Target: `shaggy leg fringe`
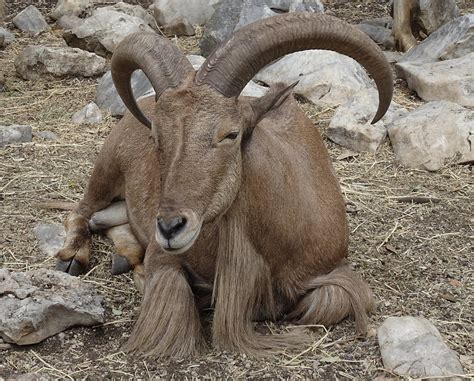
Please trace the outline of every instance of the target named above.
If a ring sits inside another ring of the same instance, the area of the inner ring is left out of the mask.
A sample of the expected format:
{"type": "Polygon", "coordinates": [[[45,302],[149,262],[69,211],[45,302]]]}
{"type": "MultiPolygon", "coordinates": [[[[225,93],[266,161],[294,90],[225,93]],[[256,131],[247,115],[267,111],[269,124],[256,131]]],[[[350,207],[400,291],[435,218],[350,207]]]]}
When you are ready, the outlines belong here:
{"type": "Polygon", "coordinates": [[[368,313],[372,311],[374,307],[374,301],[372,293],[368,285],[354,272],[346,265],[335,268],[331,273],[317,277],[309,282],[308,289],[312,289],[299,301],[294,309],[288,317],[290,319],[295,319],[297,324],[321,324],[327,326],[335,324],[349,316],[355,317],[356,333],[364,335],[367,333],[368,313]]]}
{"type": "Polygon", "coordinates": [[[177,264],[166,264],[152,270],[152,276],[146,278],[145,294],[142,303],[140,314],[130,337],[122,350],[139,354],[152,358],[160,358],[164,357],[181,358],[195,356],[202,352],[205,347],[205,341],[203,336],[201,323],[194,296],[181,266],[177,264]]]}
{"type": "Polygon", "coordinates": [[[287,350],[291,351],[302,347],[311,342],[311,338],[307,331],[299,329],[281,335],[260,335],[253,328],[252,319],[261,314],[275,318],[275,309],[269,269],[263,258],[255,251],[242,229],[242,224],[237,217],[226,217],[225,224],[220,228],[219,247],[216,268],[216,276],[214,284],[213,300],[215,304],[215,310],[212,329],[213,337],[213,344],[219,349],[243,353],[256,357],[265,357],[287,350]]]}

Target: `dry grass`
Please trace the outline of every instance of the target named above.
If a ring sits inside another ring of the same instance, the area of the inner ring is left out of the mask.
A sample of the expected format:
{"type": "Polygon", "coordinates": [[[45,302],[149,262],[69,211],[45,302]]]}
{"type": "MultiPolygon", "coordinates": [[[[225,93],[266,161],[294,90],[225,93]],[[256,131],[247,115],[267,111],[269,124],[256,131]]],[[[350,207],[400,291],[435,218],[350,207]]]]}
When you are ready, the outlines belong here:
{"type": "MultiPolygon", "coordinates": [[[[140,300],[129,276],[112,277],[109,270],[112,247],[103,237],[95,239],[91,269],[83,279],[94,284],[104,296],[107,310],[107,324],[92,328],[74,328],[34,346],[13,348],[0,354],[0,377],[31,372],[57,378],[103,378],[120,377],[211,378],[220,377],[261,379],[266,378],[371,379],[380,374],[391,375],[383,368],[374,330],[386,317],[404,315],[425,316],[437,326],[452,349],[458,352],[467,373],[474,374],[472,344],[474,299],[473,274],[473,187],[472,166],[448,166],[434,174],[398,166],[388,142],[375,155],[363,154],[339,160],[345,150],[326,139],[347,200],[351,232],[350,257],[353,265],[371,285],[377,298],[377,310],[372,317],[369,337],[365,340],[355,339],[353,323],[348,321],[328,330],[320,326],[311,327],[315,342],[298,354],[286,355],[270,360],[257,360],[229,353],[213,352],[199,359],[167,362],[150,362],[124,355],[119,349],[131,331],[140,300]],[[433,203],[406,203],[405,195],[435,198],[433,203]]],[[[48,130],[58,134],[58,140],[48,141],[35,137],[32,143],[12,145],[0,151],[0,200],[2,220],[0,239],[0,262],[2,267],[20,271],[42,267],[53,267],[54,259],[45,257],[39,250],[31,229],[39,222],[62,222],[66,213],[38,209],[33,206],[38,200],[49,199],[79,200],[96,156],[114,121],[110,116],[96,126],[78,126],[71,123],[71,114],[94,99],[96,79],[45,79],[35,82],[26,82],[14,77],[13,59],[29,43],[63,44],[59,34],[53,31],[35,39],[18,38],[0,57],[0,71],[7,77],[7,92],[0,94],[0,124],[30,124],[35,132],[48,130]]],[[[304,103],[303,107],[323,134],[333,112],[304,103]]],[[[408,109],[416,108],[422,102],[402,84],[398,83],[394,99],[408,109]]],[[[177,41],[186,54],[196,52],[197,38],[177,41]]],[[[348,18],[367,17],[362,9],[338,7],[333,13],[353,12],[348,18]]],[[[292,328],[268,323],[259,327],[264,332],[292,328]]],[[[370,15],[381,16],[377,4],[370,15]]]]}

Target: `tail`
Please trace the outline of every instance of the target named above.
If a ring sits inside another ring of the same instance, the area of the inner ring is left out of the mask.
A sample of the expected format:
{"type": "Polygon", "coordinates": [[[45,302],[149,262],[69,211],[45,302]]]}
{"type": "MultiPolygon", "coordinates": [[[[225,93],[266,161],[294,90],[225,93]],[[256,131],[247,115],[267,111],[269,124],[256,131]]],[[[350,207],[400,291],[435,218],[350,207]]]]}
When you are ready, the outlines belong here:
{"type": "Polygon", "coordinates": [[[308,283],[308,292],[296,305],[289,318],[294,319],[297,324],[320,324],[328,326],[335,324],[349,316],[355,319],[356,330],[358,334],[367,335],[368,315],[374,308],[374,300],[373,295],[368,285],[353,271],[345,263],[328,274],[316,277],[308,283]]]}
{"type": "Polygon", "coordinates": [[[74,202],[70,202],[60,201],[50,200],[52,201],[47,201],[36,203],[35,206],[41,209],[50,209],[69,210],[73,210],[78,204],[74,202]]]}

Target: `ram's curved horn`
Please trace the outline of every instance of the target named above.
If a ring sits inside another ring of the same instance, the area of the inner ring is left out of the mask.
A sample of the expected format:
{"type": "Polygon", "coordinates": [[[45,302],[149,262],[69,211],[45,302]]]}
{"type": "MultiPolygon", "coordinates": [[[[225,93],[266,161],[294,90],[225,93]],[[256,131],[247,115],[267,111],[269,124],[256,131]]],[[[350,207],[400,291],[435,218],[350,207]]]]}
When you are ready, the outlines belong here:
{"type": "Polygon", "coordinates": [[[111,67],[111,71],[113,80],[118,93],[126,106],[135,117],[142,123],[150,128],[151,124],[139,108],[134,98],[130,82],[132,73],[141,68],[150,81],[156,93],[156,99],[168,88],[177,86],[189,75],[195,71],[187,59],[171,41],[154,33],[149,33],[137,32],[126,37],[116,48],[112,58],[111,67]]]}
{"type": "Polygon", "coordinates": [[[369,73],[375,81],[379,92],[379,106],[372,123],[378,121],[386,112],[390,104],[393,91],[392,71],[382,51],[365,33],[341,20],[327,15],[311,13],[291,13],[272,17],[252,23],[238,30],[223,43],[209,56],[196,75],[195,80],[198,85],[208,84],[226,97],[234,97],[239,95],[245,86],[261,68],[278,58],[287,54],[308,49],[318,49],[331,50],[351,57],[360,63],[369,73]]]}

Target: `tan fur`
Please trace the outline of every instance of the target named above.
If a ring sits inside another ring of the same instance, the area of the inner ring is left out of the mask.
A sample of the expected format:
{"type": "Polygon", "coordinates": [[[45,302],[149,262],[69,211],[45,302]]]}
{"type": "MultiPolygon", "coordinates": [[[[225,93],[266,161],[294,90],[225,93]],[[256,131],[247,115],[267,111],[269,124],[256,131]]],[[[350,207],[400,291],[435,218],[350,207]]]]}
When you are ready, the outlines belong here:
{"type": "Polygon", "coordinates": [[[201,352],[203,344],[199,309],[211,307],[211,291],[214,296],[215,315],[212,326],[212,340],[216,347],[261,356],[302,345],[311,338],[296,331],[286,335],[259,335],[254,331],[253,320],[294,320],[290,316],[307,324],[332,324],[348,316],[355,316],[357,329],[363,331],[373,301],[368,295],[368,287],[342,264],[347,255],[348,235],[344,201],[326,149],[318,131],[301,110],[285,86],[276,86],[262,99],[243,98],[237,99],[226,98],[205,86],[195,86],[191,78],[179,87],[165,91],[155,105],[153,98],[144,99],[139,106],[154,121],[151,132],[127,113],[112,131],[99,155],[85,195],[72,215],[80,214],[87,221],[93,213],[106,207],[116,198],[125,199],[131,231],[145,251],[145,292],[139,318],[124,349],[154,357],[174,357],[191,356],[201,352]],[[157,243],[157,215],[178,212],[190,209],[202,223],[199,234],[190,248],[179,254],[164,251],[157,243]],[[238,139],[222,140],[231,131],[239,131],[238,139]],[[314,307],[320,304],[327,309],[313,314],[314,307]]]}
{"type": "Polygon", "coordinates": [[[308,291],[306,295],[297,303],[294,309],[290,314],[289,318],[295,319],[298,324],[311,324],[315,322],[328,326],[336,324],[348,316],[354,317],[356,322],[356,329],[358,333],[363,334],[367,333],[367,312],[371,312],[374,306],[372,292],[365,282],[360,279],[347,265],[341,265],[328,274],[317,277],[313,281],[308,282],[307,286],[314,289],[308,291]]]}
{"type": "Polygon", "coordinates": [[[409,50],[416,45],[416,40],[412,33],[411,20],[413,10],[417,3],[417,0],[393,0],[393,25],[392,34],[395,40],[397,48],[401,51],[404,52],[409,50]]]}
{"type": "Polygon", "coordinates": [[[205,347],[205,341],[203,335],[197,307],[192,291],[182,267],[176,257],[164,256],[160,258],[153,258],[153,271],[146,274],[146,287],[140,314],[130,337],[123,349],[128,352],[136,352],[154,358],[165,356],[175,358],[194,356],[202,352],[205,347]]]}

